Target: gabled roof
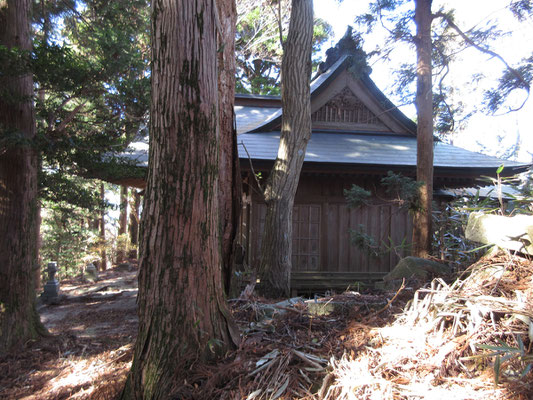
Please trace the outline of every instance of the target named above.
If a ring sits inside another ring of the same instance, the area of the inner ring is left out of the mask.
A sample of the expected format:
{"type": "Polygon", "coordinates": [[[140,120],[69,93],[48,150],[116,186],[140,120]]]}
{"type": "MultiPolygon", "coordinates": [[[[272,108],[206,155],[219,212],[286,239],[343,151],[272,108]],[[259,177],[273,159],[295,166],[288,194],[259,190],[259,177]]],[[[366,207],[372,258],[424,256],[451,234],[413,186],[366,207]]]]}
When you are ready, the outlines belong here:
{"type": "MultiPolygon", "coordinates": [[[[360,124],[353,124],[351,129],[345,129],[351,124],[331,123],[327,130],[313,119],[313,132],[308,143],[304,165],[342,165],[345,169],[351,166],[355,172],[363,166],[387,168],[399,167],[404,168],[415,168],[417,147],[416,132],[416,124],[391,103],[365,72],[355,76],[350,73],[351,60],[349,55],[342,55],[311,83],[311,100],[313,113],[344,92],[361,99],[363,106],[373,110],[373,119],[379,119],[379,123],[368,129],[360,124]]],[[[240,106],[236,98],[239,158],[273,162],[277,155],[280,137],[280,128],[282,113],[281,107],[252,106],[249,101],[246,106],[240,106]]],[[[516,162],[488,156],[450,145],[435,140],[434,155],[435,172],[452,171],[460,171],[471,176],[485,174],[494,175],[497,168],[504,163],[506,176],[525,171],[530,167],[516,162]]],[[[255,96],[258,102],[262,97],[255,96]]]]}
{"type": "MultiPolygon", "coordinates": [[[[311,82],[311,98],[313,130],[307,149],[304,166],[338,168],[355,173],[369,168],[383,170],[398,168],[412,170],[416,167],[416,124],[391,103],[370,78],[368,66],[360,68],[360,62],[353,56],[358,52],[349,41],[344,43],[345,47],[339,45],[327,51],[328,59],[321,67],[321,73],[311,82]],[[352,53],[346,55],[347,47],[352,53]]],[[[244,95],[237,94],[235,104],[239,158],[247,165],[249,159],[271,164],[276,158],[279,144],[282,110],[279,96],[244,95]]],[[[435,173],[444,176],[468,176],[471,181],[481,175],[495,175],[495,171],[501,164],[505,165],[504,175],[509,175],[527,170],[530,166],[481,154],[436,141],[434,149],[434,161],[435,173]]],[[[148,138],[130,144],[123,156],[143,167],[148,166],[148,138]]]]}
{"type": "Polygon", "coordinates": [[[264,124],[266,120],[268,120],[278,113],[281,108],[275,108],[259,106],[250,106],[236,105],[234,107],[237,123],[237,134],[249,132],[264,124]]]}
{"type": "MultiPolygon", "coordinates": [[[[416,155],[417,143],[416,138],[405,136],[379,134],[371,133],[313,132],[308,144],[304,163],[351,164],[355,167],[363,165],[369,166],[404,167],[416,167],[416,155]]],[[[507,161],[473,152],[441,142],[436,142],[434,148],[434,168],[464,168],[475,167],[481,169],[496,169],[503,163],[509,168],[521,166],[520,164],[512,161],[507,161]]],[[[267,132],[263,133],[249,133],[238,135],[239,154],[241,158],[247,158],[246,149],[253,160],[274,160],[277,155],[280,137],[280,132],[267,132]]]]}
{"type": "MultiPolygon", "coordinates": [[[[381,113],[393,118],[405,128],[411,134],[416,135],[416,124],[402,113],[379,89],[367,74],[362,73],[357,79],[362,86],[370,93],[379,105],[381,109],[381,113]]],[[[311,102],[317,99],[318,96],[328,89],[329,85],[344,72],[348,70],[351,64],[351,56],[347,55],[343,55],[324,72],[317,76],[311,83],[311,102]]],[[[237,128],[240,132],[264,132],[271,131],[279,127],[281,124],[282,111],[280,107],[276,109],[270,109],[266,118],[262,121],[257,120],[257,125],[249,130],[237,128]]],[[[251,112],[253,107],[235,106],[240,108],[244,116],[251,112]]],[[[253,112],[258,114],[257,107],[253,112]]],[[[247,124],[246,128],[253,126],[247,124]]],[[[261,99],[257,95],[256,99],[261,99]]]]}

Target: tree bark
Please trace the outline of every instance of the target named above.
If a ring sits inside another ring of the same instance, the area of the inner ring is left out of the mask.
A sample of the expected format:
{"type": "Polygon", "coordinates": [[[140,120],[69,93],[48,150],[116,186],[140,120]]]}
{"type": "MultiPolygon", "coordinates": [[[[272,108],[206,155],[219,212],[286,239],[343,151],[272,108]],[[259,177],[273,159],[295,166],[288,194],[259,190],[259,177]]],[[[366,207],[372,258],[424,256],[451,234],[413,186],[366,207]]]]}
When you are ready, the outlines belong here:
{"type": "MultiPolygon", "coordinates": [[[[42,223],[42,210],[41,205],[37,197],[36,220],[36,225],[35,229],[36,239],[36,263],[34,267],[34,289],[37,294],[41,288],[41,270],[43,262],[40,250],[42,246],[42,236],[40,228],[42,223]]],[[[37,171],[40,171],[41,167],[41,163],[38,159],[37,164],[37,171]]]]}
{"type": "Polygon", "coordinates": [[[127,232],[128,200],[128,186],[120,186],[120,207],[119,222],[117,246],[117,255],[116,260],[117,264],[123,262],[126,256],[126,243],[125,236],[127,232]]]}
{"type": "Polygon", "coordinates": [[[129,226],[130,242],[133,248],[130,252],[130,257],[137,258],[138,254],[137,249],[139,240],[139,216],[141,196],[139,192],[132,187],[131,193],[133,200],[131,207],[129,226]]]}
{"type": "MultiPolygon", "coordinates": [[[[42,218],[42,210],[41,203],[38,201],[36,229],[37,239],[37,268],[35,268],[35,281],[34,286],[37,293],[41,287],[41,270],[43,262],[40,250],[42,246],[42,236],[41,232],[42,218]]],[[[50,28],[50,16],[46,7],[44,0],[40,0],[40,6],[43,19],[42,42],[45,46],[49,40],[50,28]]],[[[44,88],[40,87],[38,91],[38,102],[44,103],[46,96],[46,92],[44,88]]],[[[39,174],[42,169],[42,155],[37,153],[37,170],[39,174]]]]}
{"type": "Polygon", "coordinates": [[[219,155],[221,131],[217,116],[219,110],[217,76],[216,5],[213,0],[175,0],[164,2],[154,0],[152,27],[152,90],[149,163],[147,185],[141,222],[142,231],[138,302],[139,328],[132,368],[121,398],[142,399],[180,398],[181,377],[190,362],[196,359],[213,359],[223,354],[239,341],[239,336],[224,298],[222,286],[222,243],[219,212],[219,155]]]}
{"type": "Polygon", "coordinates": [[[100,194],[101,206],[99,226],[100,230],[100,244],[101,248],[100,252],[101,258],[100,266],[100,270],[103,271],[107,270],[107,263],[106,242],[105,219],[105,209],[104,205],[105,199],[105,189],[103,181],[100,185],[100,194]]]}
{"type": "Polygon", "coordinates": [[[292,247],[292,210],[300,173],[304,160],[307,144],[311,135],[311,116],[310,93],[311,60],[313,25],[313,9],[312,0],[293,0],[288,37],[283,45],[284,49],[281,72],[282,122],[280,144],[277,157],[265,187],[265,199],[267,206],[267,211],[261,247],[261,259],[259,267],[262,293],[270,297],[286,296],[290,294],[290,283],[292,247]]]}
{"type": "Polygon", "coordinates": [[[417,180],[423,182],[419,192],[422,206],[422,210],[415,212],[413,219],[413,255],[420,257],[427,257],[431,251],[432,229],[433,172],[433,104],[431,50],[432,52],[431,29],[432,18],[431,9],[432,0],[415,0],[415,19],[417,30],[415,39],[417,56],[417,84],[416,101],[418,125],[417,132],[417,180]]]}
{"type": "MultiPolygon", "coordinates": [[[[3,93],[0,97],[0,141],[3,145],[0,149],[0,354],[39,336],[45,332],[35,308],[34,270],[37,266],[37,213],[38,209],[37,190],[37,154],[31,144],[36,132],[35,116],[32,99],[33,93],[33,83],[31,74],[17,75],[0,78],[0,87],[3,93]]],[[[31,51],[30,31],[30,10],[31,2],[27,0],[8,0],[0,3],[0,45],[31,51]]]]}
{"type": "Polygon", "coordinates": [[[234,249],[240,215],[242,207],[242,187],[237,146],[236,126],[233,106],[235,93],[235,38],[237,14],[235,0],[218,0],[217,3],[219,20],[221,29],[218,33],[218,80],[219,102],[220,149],[219,162],[219,205],[220,209],[223,265],[223,279],[225,291],[227,295],[230,289],[234,259],[234,249]]]}

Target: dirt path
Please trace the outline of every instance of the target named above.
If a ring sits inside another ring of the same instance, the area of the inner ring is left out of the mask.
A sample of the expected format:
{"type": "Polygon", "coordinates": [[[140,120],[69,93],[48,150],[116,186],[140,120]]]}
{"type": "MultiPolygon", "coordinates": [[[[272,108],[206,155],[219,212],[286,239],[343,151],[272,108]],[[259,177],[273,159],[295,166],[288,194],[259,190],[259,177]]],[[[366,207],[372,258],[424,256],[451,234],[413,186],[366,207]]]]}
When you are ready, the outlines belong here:
{"type": "MultiPolygon", "coordinates": [[[[455,281],[452,286],[441,280],[436,280],[417,291],[410,285],[396,292],[349,292],[305,301],[294,299],[272,303],[260,298],[230,300],[231,310],[243,336],[240,347],[216,363],[206,364],[196,362],[184,372],[185,379],[175,380],[174,398],[199,400],[284,399],[427,399],[532,399],[533,387],[530,370],[531,342],[524,319],[515,318],[514,314],[531,316],[533,287],[533,261],[503,254],[472,265],[462,281],[455,281]],[[492,356],[484,354],[481,345],[516,346],[519,335],[526,356],[509,359],[501,370],[501,381],[496,385],[492,356]],[[482,315],[474,305],[480,303],[486,310],[492,303],[494,310],[482,315]],[[522,379],[518,377],[524,370],[527,375],[522,379]],[[500,275],[493,273],[499,267],[500,275]]],[[[62,282],[60,305],[38,307],[41,317],[51,335],[37,342],[29,343],[17,353],[0,356],[0,399],[60,400],[65,399],[113,400],[120,393],[131,365],[133,343],[137,332],[136,298],[137,292],[137,272],[111,271],[105,272],[97,283],[62,282]]]]}
{"type": "Polygon", "coordinates": [[[112,399],[120,391],[130,366],[132,355],[132,347],[137,330],[136,298],[137,294],[137,279],[136,272],[110,270],[101,274],[98,283],[83,283],[79,281],[61,282],[59,305],[40,305],[38,309],[41,319],[52,336],[35,343],[28,343],[23,350],[13,354],[0,356],[0,399],[112,399]]]}

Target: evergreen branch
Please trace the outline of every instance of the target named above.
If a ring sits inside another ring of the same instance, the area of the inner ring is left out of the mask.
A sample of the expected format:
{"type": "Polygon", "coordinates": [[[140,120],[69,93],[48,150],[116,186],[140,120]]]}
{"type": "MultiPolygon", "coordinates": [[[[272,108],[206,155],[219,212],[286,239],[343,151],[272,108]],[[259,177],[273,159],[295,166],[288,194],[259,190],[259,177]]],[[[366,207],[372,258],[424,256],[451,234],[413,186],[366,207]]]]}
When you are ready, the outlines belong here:
{"type": "Polygon", "coordinates": [[[62,132],[66,127],[74,118],[78,113],[85,105],[87,101],[88,100],[84,101],[78,105],[70,112],[66,118],[64,118],[57,128],[53,130],[57,132],[62,132]]]}
{"type": "Polygon", "coordinates": [[[444,80],[450,71],[449,64],[447,58],[443,55],[441,50],[437,46],[437,50],[445,62],[443,63],[441,71],[439,71],[439,75],[444,71],[445,71],[443,75],[440,76],[438,87],[439,87],[439,91],[440,97],[442,102],[446,108],[451,118],[451,125],[449,131],[453,131],[455,127],[455,119],[453,116],[454,114],[452,109],[448,102],[446,101],[446,97],[444,91],[444,86],[443,84],[444,80]]]}
{"type": "Polygon", "coordinates": [[[507,111],[503,112],[498,114],[494,113],[491,115],[498,116],[502,116],[508,114],[512,112],[515,112],[520,110],[524,107],[528,100],[530,95],[530,91],[528,90],[526,90],[527,96],[526,94],[526,98],[523,101],[519,106],[512,108],[513,107],[509,107],[507,111]]]}
{"type": "Polygon", "coordinates": [[[459,35],[465,42],[481,52],[489,55],[501,61],[510,72],[514,75],[516,79],[522,83],[523,87],[527,92],[529,97],[530,85],[524,78],[517,70],[511,67],[503,57],[494,51],[488,48],[478,44],[459,28],[452,20],[448,15],[442,12],[437,12],[434,16],[434,18],[442,18],[452,29],[456,31],[459,35]]]}
{"type": "Polygon", "coordinates": [[[281,46],[283,49],[283,43],[284,45],[283,38],[282,22],[281,13],[281,1],[279,1],[278,4],[278,12],[276,16],[275,10],[274,10],[271,5],[271,8],[274,14],[278,24],[279,36],[281,46]]]}

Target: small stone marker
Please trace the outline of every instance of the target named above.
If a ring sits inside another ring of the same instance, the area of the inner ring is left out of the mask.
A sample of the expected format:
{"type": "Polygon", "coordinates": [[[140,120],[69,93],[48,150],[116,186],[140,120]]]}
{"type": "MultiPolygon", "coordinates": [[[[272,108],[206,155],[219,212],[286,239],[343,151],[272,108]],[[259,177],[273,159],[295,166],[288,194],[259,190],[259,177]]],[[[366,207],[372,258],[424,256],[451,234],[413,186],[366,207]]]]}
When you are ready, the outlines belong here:
{"type": "Polygon", "coordinates": [[[59,282],[55,279],[55,275],[57,271],[57,263],[55,262],[48,263],[47,271],[49,276],[47,282],[44,287],[44,291],[42,295],[42,299],[44,303],[49,304],[58,304],[59,300],[59,282]]]}
{"type": "Polygon", "coordinates": [[[98,281],[98,273],[97,269],[93,263],[91,263],[86,266],[85,271],[87,274],[87,279],[92,281],[94,282],[98,281]]]}

